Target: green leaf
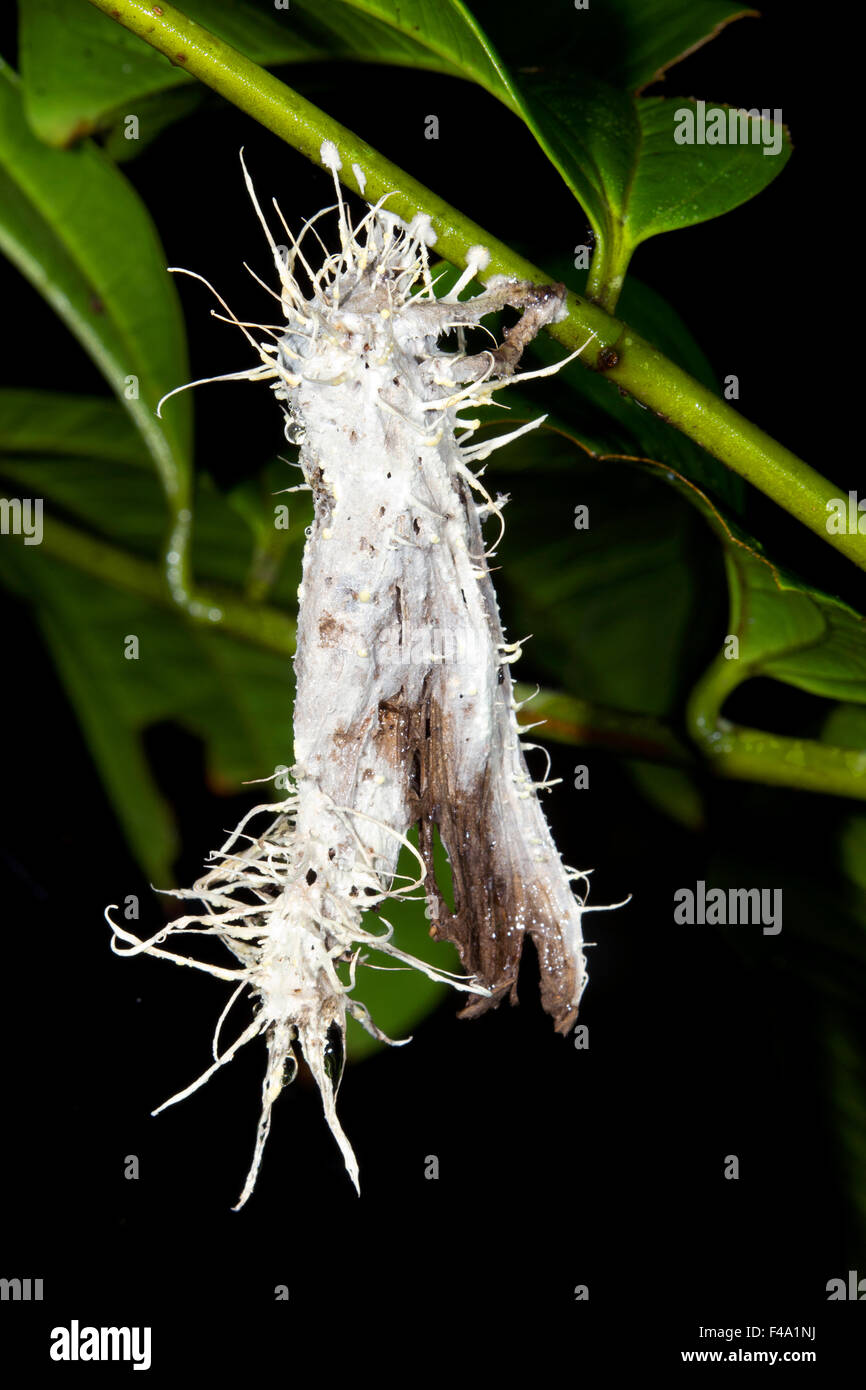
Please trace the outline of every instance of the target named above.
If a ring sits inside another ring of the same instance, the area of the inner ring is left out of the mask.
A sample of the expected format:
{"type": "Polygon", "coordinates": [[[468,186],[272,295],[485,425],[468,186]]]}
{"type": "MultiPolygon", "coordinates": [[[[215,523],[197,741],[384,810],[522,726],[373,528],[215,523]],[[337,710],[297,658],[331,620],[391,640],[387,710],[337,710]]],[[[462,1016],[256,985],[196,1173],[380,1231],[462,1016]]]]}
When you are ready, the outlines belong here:
{"type": "Polygon", "coordinates": [[[36,620],[131,851],[152,884],[164,887],[172,883],[171,866],[179,847],[174,814],[158,788],[146,758],[141,738],[144,728],[168,716],[166,706],[154,700],[147,681],[133,678],[134,663],[123,660],[124,641],[131,633],[153,650],[166,651],[159,623],[145,605],[111,592],[90,578],[78,574],[46,556],[20,561],[17,575],[10,572],[9,550],[0,555],[0,567],[5,583],[20,589],[22,596],[35,608],[36,620]]]}
{"type": "Polygon", "coordinates": [[[208,94],[200,85],[187,85],[135,101],[135,113],[139,125],[134,128],[135,138],[130,138],[133,129],[126,120],[124,112],[118,112],[114,117],[107,115],[103,127],[102,147],[109,158],[118,163],[128,162],[146,149],[165,129],[197,111],[206,101],[208,94]]]}
{"type": "MultiPolygon", "coordinates": [[[[0,477],[43,499],[47,551],[50,525],[64,516],[84,523],[88,530],[153,563],[155,603],[118,589],[120,577],[111,573],[103,583],[69,569],[40,547],[3,547],[14,563],[11,577],[47,574],[44,605],[61,615],[58,630],[68,634],[87,633],[72,648],[89,654],[89,673],[80,686],[91,689],[95,706],[106,704],[131,736],[180,710],[180,722],[206,741],[210,772],[218,785],[236,788],[246,779],[269,774],[277,761],[289,762],[285,747],[291,728],[285,656],[243,644],[222,633],[192,624],[172,604],[160,580],[158,567],[164,531],[164,504],[156,477],[143,463],[138,437],[117,403],[58,394],[2,391],[0,395],[0,477]],[[147,629],[140,661],[123,660],[122,637],[147,629]],[[198,667],[189,660],[191,644],[202,652],[198,667]],[[190,703],[180,699],[187,690],[194,693],[190,703]]],[[[196,569],[207,579],[236,592],[247,578],[253,548],[250,534],[228,502],[202,474],[197,493],[196,569]]],[[[299,500],[293,509],[274,597],[289,610],[294,604],[309,502],[299,500]]],[[[127,822],[135,797],[127,792],[116,808],[127,822]]],[[[137,853],[147,854],[147,842],[136,841],[137,853]]],[[[112,768],[101,764],[107,782],[112,768]]],[[[159,839],[169,841],[164,825],[159,839]]]]}
{"type": "Polygon", "coordinates": [[[143,441],[127,414],[112,399],[37,390],[0,389],[0,455],[49,455],[78,457],[117,462],[148,470],[151,460],[143,441]]]}
{"type": "Polygon", "coordinates": [[[512,82],[492,45],[467,6],[459,0],[440,0],[434,7],[423,0],[339,0],[324,12],[317,0],[295,0],[308,32],[317,32],[323,49],[333,57],[362,59],[432,69],[476,82],[516,111],[517,103],[512,82]]]}
{"type": "Polygon", "coordinates": [[[848,737],[831,744],[827,724],[821,740],[781,736],[770,731],[734,725],[723,714],[725,701],[748,678],[764,675],[812,694],[857,705],[866,704],[866,619],[842,601],[810,587],[769,562],[755,542],[746,537],[693,489],[691,499],[723,542],[730,603],[726,643],[693,688],[686,712],[691,734],[725,775],[866,798],[866,741],[850,737],[856,725],[849,715],[846,726],[848,737]]]}
{"type": "MultiPolygon", "coordinates": [[[[323,8],[318,0],[292,0],[290,11],[268,14],[248,0],[187,0],[183,12],[256,62],[266,66],[348,58],[431,69],[475,81],[516,112],[521,110],[517,87],[470,9],[456,0],[445,0],[433,7],[418,0],[345,0],[323,8]]],[[[37,135],[49,144],[66,146],[85,135],[110,128],[125,113],[142,117],[142,142],[154,134],[147,126],[152,98],[189,82],[187,75],[82,0],[19,0],[21,65],[28,117],[37,135]]],[[[611,0],[584,13],[570,13],[564,26],[557,26],[554,52],[571,67],[574,63],[612,83],[629,88],[647,83],[664,68],[711,37],[729,20],[754,12],[724,0],[709,0],[683,8],[678,0],[639,4],[631,0],[611,0]]],[[[528,27],[516,11],[509,29],[509,12],[497,5],[490,15],[489,33],[507,44],[517,69],[531,60],[540,62],[552,45],[544,43],[544,26],[528,27]]],[[[132,154],[143,146],[130,142],[132,154]]]]}
{"type": "MultiPolygon", "coordinates": [[[[322,15],[320,5],[297,0],[289,33],[274,17],[257,14],[244,4],[220,5],[192,0],[185,12],[258,63],[346,57],[431,67],[475,81],[522,118],[581,204],[597,238],[589,295],[610,310],[614,308],[632,252],[648,237],[718,216],[754,196],[781,170],[791,150],[787,144],[769,159],[759,143],[677,144],[675,137],[678,115],[695,104],[637,98],[595,75],[591,60],[521,73],[516,83],[487,36],[462,0],[444,0],[434,8],[417,0],[347,0],[322,15]]],[[[163,57],[78,0],[50,0],[50,16],[36,0],[23,0],[21,49],[29,116],[36,131],[50,143],[64,143],[116,122],[120,112],[184,80],[163,57]]],[[[626,4],[619,18],[627,30],[625,41],[638,56],[635,72],[645,80],[744,10],[728,4],[703,5],[687,20],[660,0],[651,18],[626,4]]],[[[569,18],[571,35],[581,34],[582,14],[569,18]]],[[[750,125],[753,140],[763,130],[757,121],[750,125]]],[[[159,128],[172,112],[158,114],[159,128]]]]}
{"type": "MultiPolygon", "coordinates": [[[[218,634],[190,628],[179,615],[116,592],[31,548],[0,548],[0,573],[35,606],[37,620],[132,851],[155,887],[170,887],[178,840],[173,812],[156,785],[143,751],[143,734],[154,725],[171,721],[203,740],[211,788],[224,794],[240,790],[243,783],[272,773],[278,764],[291,765],[291,692],[287,662],[218,634]],[[131,634],[139,638],[139,660],[124,660],[124,643],[131,634]]],[[[447,991],[417,972],[387,973],[359,968],[357,996],[366,1004],[378,1025],[394,1039],[404,1038],[447,991]]],[[[390,905],[387,914],[401,948],[448,969],[458,968],[454,949],[430,941],[422,902],[390,905]]],[[[357,1060],[382,1046],[354,1024],[350,1029],[351,1055],[357,1060]]],[[[225,808],[225,825],[239,818],[236,808],[225,808]]],[[[378,929],[371,914],[369,929],[378,929]]]]}
{"type": "Polygon", "coordinates": [[[625,91],[638,91],[662,77],[667,69],[716,36],[730,22],[748,16],[758,17],[758,11],[727,0],[626,0],[604,0],[603,5],[591,0],[582,10],[566,0],[558,24],[527,23],[525,12],[518,6],[502,6],[499,0],[473,0],[473,9],[514,71],[544,69],[550,64],[580,68],[625,91]]]}
{"type": "MultiPolygon", "coordinates": [[[[66,147],[85,136],[106,129],[127,114],[139,115],[143,141],[155,134],[145,123],[153,109],[150,98],[193,83],[186,73],[122,27],[81,0],[20,0],[20,61],[27,117],[36,135],[50,145],[66,147]]],[[[317,55],[317,47],[300,35],[289,13],[282,24],[278,16],[239,0],[193,0],[183,11],[259,64],[301,61],[317,55]]]]}
{"type": "MultiPolygon", "coordinates": [[[[161,495],[151,472],[124,469],[97,459],[80,458],[58,461],[39,457],[18,457],[14,455],[0,456],[0,475],[46,499],[47,516],[64,514],[121,547],[126,554],[143,556],[157,563],[164,534],[164,520],[161,495]]],[[[207,475],[198,477],[196,498],[195,569],[203,581],[216,584],[236,594],[245,588],[256,554],[248,528],[241,521],[227,498],[219,493],[207,475]]],[[[310,521],[309,506],[297,501],[291,511],[289,528],[280,539],[280,571],[272,585],[274,602],[288,609],[294,609],[305,527],[310,521]]]]}
{"type": "MultiPolygon", "coordinates": [[[[836,706],[830,713],[822,728],[821,737],[827,742],[837,746],[858,749],[866,748],[866,710],[860,705],[851,705],[842,703],[836,706]]],[[[854,872],[855,857],[851,858],[848,870],[866,893],[866,852],[860,857],[858,872],[854,872]]],[[[866,849],[866,817],[860,815],[857,819],[861,829],[862,849],[866,849]]]]}
{"type": "MultiPolygon", "coordinates": [[[[495,481],[509,481],[516,469],[533,476],[532,492],[521,486],[507,516],[506,561],[498,584],[511,631],[534,634],[525,652],[535,678],[564,687],[565,692],[622,711],[674,720],[687,708],[690,733],[722,774],[866,798],[866,741],[835,744],[732,725],[722,709],[733,689],[752,676],[770,677],[829,699],[866,704],[866,621],[843,603],[783,574],[761,555],[758,545],[733,526],[700,490],[665,467],[623,459],[590,460],[574,449],[574,441],[546,426],[509,446],[507,459],[488,468],[495,481]],[[730,613],[726,621],[718,590],[717,552],[706,544],[706,523],[718,539],[728,579],[730,613]],[[571,523],[575,507],[587,507],[578,530],[571,523]],[[740,642],[737,654],[724,639],[726,632],[740,642]],[[628,487],[622,487],[622,468],[629,470],[628,487]]],[[[639,773],[641,788],[655,803],[687,825],[700,823],[700,803],[685,783],[639,773]]],[[[619,740],[621,752],[631,752],[625,726],[619,740]]]]}
{"type": "MultiPolygon", "coordinates": [[[[516,418],[532,418],[541,408],[547,412],[550,424],[578,441],[595,454],[631,455],[659,461],[709,493],[735,514],[741,512],[745,491],[744,481],[679,430],[672,430],[668,423],[621,392],[603,375],[588,371],[576,361],[559,372],[553,380],[533,382],[533,401],[526,401],[516,389],[506,394],[516,418]]],[[[712,389],[718,389],[710,364],[683,320],[663,297],[631,275],[622,290],[621,313],[630,326],[681,367],[712,389]]],[[[544,334],[534,340],[528,352],[533,365],[549,365],[562,359],[562,348],[544,334]]],[[[579,293],[584,293],[585,272],[575,271],[568,262],[551,261],[545,266],[553,280],[560,280],[579,293]]],[[[490,413],[491,422],[502,417],[490,413]]]]}
{"type": "Polygon", "coordinates": [[[532,633],[519,673],[564,689],[564,694],[533,699],[524,714],[550,722],[538,731],[540,739],[571,737],[571,741],[625,755],[623,765],[641,795],[664,814],[693,830],[703,823],[703,805],[692,775],[689,753],[657,719],[677,716],[686,693],[712,652],[712,638],[695,639],[696,614],[720,605],[721,563],[706,545],[703,521],[683,500],[653,476],[622,459],[593,459],[585,456],[572,439],[545,425],[490,460],[487,477],[512,491],[497,588],[512,634],[532,633]],[[593,707],[589,738],[581,702],[589,700],[593,707]],[[575,507],[587,507],[587,515],[575,516],[575,507]],[[659,758],[681,766],[656,766],[659,758]]]}
{"type": "Polygon", "coordinates": [[[0,247],[43,295],[96,362],[146,442],[175,510],[184,505],[189,491],[191,420],[190,402],[182,400],[163,424],[154,413],[160,397],[188,377],[184,328],[177,294],[165,269],[165,256],[148,213],[124,177],[97,148],[87,142],[68,154],[49,149],[33,136],[22,114],[17,80],[8,68],[0,70],[0,247]]]}
{"type": "Polygon", "coordinates": [[[513,492],[497,582],[514,636],[534,634],[524,650],[534,678],[585,699],[621,710],[663,716],[673,712],[713,650],[711,638],[696,643],[693,628],[702,581],[710,587],[721,582],[721,566],[705,545],[705,527],[685,501],[632,463],[588,458],[569,438],[544,425],[491,458],[485,482],[513,492]]]}
{"type": "Polygon", "coordinates": [[[724,542],[730,597],[729,634],[738,638],[738,656],[718,668],[715,679],[723,698],[747,678],[766,675],[818,696],[860,704],[866,703],[866,619],[837,598],[811,588],[774,565],[717,514],[708,513],[708,518],[724,542]]]}
{"type": "MultiPolygon", "coordinates": [[[[20,50],[27,116],[37,136],[48,144],[66,147],[88,134],[114,129],[112,152],[123,151],[126,157],[139,152],[167,122],[186,112],[185,102],[174,100],[193,81],[183,70],[82,0],[20,0],[20,50]],[[127,113],[139,116],[139,139],[126,141],[118,129],[127,113]]],[[[422,67],[496,83],[497,74],[480,41],[472,43],[470,23],[459,8],[443,4],[435,26],[439,37],[429,46],[422,40],[413,5],[401,7],[336,4],[325,10],[317,1],[293,0],[290,11],[266,13],[249,0],[187,0],[182,11],[250,59],[264,66],[347,58],[422,67]]]]}
{"type": "MultiPolygon", "coordinates": [[[[52,519],[61,512],[79,519],[113,541],[158,559],[164,513],[160,491],[128,419],[114,402],[8,390],[0,393],[0,477],[45,500],[45,547],[26,547],[15,537],[6,538],[0,550],[0,578],[30,603],[132,852],[155,887],[169,887],[179,840],[173,811],[156,784],[144,753],[144,735],[156,725],[172,722],[202,741],[208,784],[222,796],[250,789],[244,785],[292,763],[292,676],[287,658],[190,623],[168,600],[148,602],[67,566],[48,552],[52,519]],[[127,661],[123,650],[130,635],[138,638],[139,659],[127,661]]],[[[197,501],[196,568],[210,580],[240,588],[260,550],[271,497],[289,470],[266,469],[259,495],[248,487],[241,507],[202,478],[197,501]]],[[[402,1039],[447,991],[416,972],[394,974],[360,968],[358,994],[387,1035],[402,1039]]],[[[454,948],[431,941],[422,903],[395,904],[386,912],[401,949],[450,969],[458,968],[454,948]]],[[[294,599],[310,502],[293,498],[290,529],[282,533],[274,593],[287,607],[294,599]]],[[[348,1044],[355,1060],[382,1046],[353,1023],[348,1044]]],[[[225,812],[226,825],[239,817],[233,807],[225,812]]]]}
{"type": "Polygon", "coordinates": [[[678,824],[691,831],[702,829],[705,822],[704,802],[693,776],[681,769],[656,765],[630,760],[625,765],[633,781],[643,796],[652,805],[678,824]]]}
{"type": "MultiPolygon", "coordinates": [[[[784,142],[778,154],[767,157],[761,144],[678,144],[674,138],[678,111],[693,109],[694,103],[637,98],[596,76],[591,36],[583,55],[582,13],[570,16],[570,29],[581,57],[538,72],[527,71],[526,35],[514,52],[521,54],[519,80],[515,81],[494,46],[465,5],[455,0],[432,7],[404,0],[363,0],[356,8],[412,35],[440,59],[445,58],[464,76],[477,82],[522,118],[585,210],[598,240],[589,293],[609,310],[614,307],[632,251],[648,237],[715,217],[754,197],[780,172],[791,150],[784,142]]],[[[712,36],[726,22],[749,11],[726,3],[691,6],[686,18],[670,0],[659,0],[648,7],[623,2],[595,31],[597,47],[610,48],[606,26],[618,25],[627,32],[620,39],[635,60],[624,81],[627,88],[648,82],[659,69],[712,36]]],[[[751,140],[763,133],[759,122],[748,124],[751,140]]]]}
{"type": "Polygon", "coordinates": [[[729,600],[727,635],[738,637],[738,657],[717,659],[713,684],[721,702],[745,679],[764,675],[832,700],[866,704],[866,619],[840,600],[810,587],[766,559],[758,542],[748,536],[687,479],[663,464],[612,456],[587,459],[561,424],[549,421],[531,435],[510,445],[505,458],[495,454],[488,472],[503,483],[515,472],[533,476],[535,485],[508,514],[508,537],[518,556],[505,573],[521,623],[538,635],[550,669],[566,670],[565,688],[593,701],[658,715],[673,713],[676,675],[688,660],[684,643],[694,652],[690,603],[697,598],[693,572],[704,521],[717,537],[725,561],[729,600]],[[576,507],[587,507],[589,526],[577,525],[576,507]],[[620,486],[623,467],[630,472],[627,493],[620,486]],[[675,498],[676,493],[695,511],[691,518],[675,498]]]}
{"type": "Polygon", "coordinates": [[[527,122],[583,207],[598,240],[587,293],[611,312],[616,303],[630,258],[637,246],[650,237],[717,217],[754,197],[780,173],[790,154],[790,142],[785,129],[737,114],[732,107],[712,107],[709,112],[724,112],[724,143],[698,143],[709,119],[704,102],[634,97],[573,69],[564,75],[525,76],[522,81],[527,122]],[[694,143],[679,143],[692,116],[694,143]]]}

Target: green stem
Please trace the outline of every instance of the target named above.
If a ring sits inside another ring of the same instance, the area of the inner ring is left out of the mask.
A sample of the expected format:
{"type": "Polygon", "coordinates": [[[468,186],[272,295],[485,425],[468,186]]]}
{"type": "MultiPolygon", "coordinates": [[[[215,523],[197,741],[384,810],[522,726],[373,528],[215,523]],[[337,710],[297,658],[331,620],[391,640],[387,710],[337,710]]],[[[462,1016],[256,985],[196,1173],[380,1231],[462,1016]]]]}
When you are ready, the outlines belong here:
{"type": "MultiPolygon", "coordinates": [[[[735,729],[719,717],[719,674],[712,667],[693,693],[689,714],[690,731],[720,776],[778,784],[866,799],[866,753],[744,729],[735,729]]],[[[690,752],[662,719],[608,708],[553,691],[539,691],[525,715],[526,720],[546,719],[539,735],[556,742],[604,749],[621,755],[674,766],[695,766],[690,752]]],[[[110,586],[177,613],[177,606],[165,586],[161,567],[51,517],[44,518],[42,548],[45,553],[110,586]]],[[[204,600],[209,609],[199,616],[199,624],[289,658],[295,654],[296,627],[290,616],[277,609],[248,603],[234,593],[213,590],[204,600]],[[208,616],[209,610],[218,610],[221,616],[216,621],[208,616]]],[[[533,693],[530,687],[516,686],[517,699],[525,699],[533,693]]]]}
{"type": "Polygon", "coordinates": [[[715,775],[723,777],[866,799],[866,752],[821,743],[814,740],[793,738],[730,723],[720,712],[725,698],[742,680],[736,664],[719,655],[694,687],[687,706],[687,723],[690,734],[706,756],[715,775]]]}
{"type": "MultiPolygon", "coordinates": [[[[524,711],[523,722],[546,719],[543,735],[553,741],[599,748],[663,763],[688,764],[691,754],[662,721],[651,716],[629,713],[596,705],[557,692],[540,691],[533,695],[533,688],[517,684],[515,689],[518,700],[532,699],[532,710],[524,711]]],[[[106,584],[167,609],[175,610],[175,603],[167,591],[159,566],[51,517],[44,518],[42,548],[49,555],[106,584]]],[[[202,615],[200,623],[287,657],[295,655],[296,626],[281,610],[261,606],[225,591],[213,592],[206,601],[222,615],[217,621],[202,615]]]]}
{"type": "MultiPolygon", "coordinates": [[[[160,566],[138,557],[55,519],[46,517],[44,522],[42,546],[46,553],[108,585],[177,612],[177,602],[165,585],[163,572],[160,566]]],[[[294,656],[296,630],[294,622],[288,615],[274,608],[247,604],[230,592],[214,590],[199,592],[195,604],[187,604],[182,610],[200,626],[227,634],[289,658],[294,656]]]]}
{"type": "Polygon", "coordinates": [[[599,237],[596,241],[586,285],[586,298],[612,316],[621,292],[627,268],[631,258],[631,250],[626,250],[621,221],[613,218],[604,238],[599,237]]]}
{"type": "MultiPolygon", "coordinates": [[[[373,200],[390,192],[389,207],[409,221],[418,210],[429,214],[437,236],[437,252],[456,264],[463,264],[469,246],[482,243],[492,255],[484,279],[500,273],[544,283],[545,272],[519,256],[292,89],[170,5],[153,5],[145,0],[89,0],[93,4],[318,164],[321,144],[326,138],[338,146],[344,165],[343,181],[355,191],[358,187],[349,166],[356,163],[366,176],[366,195],[373,200]]],[[[587,343],[581,361],[589,368],[605,373],[612,382],[697,442],[862,568],[866,568],[866,535],[827,533],[827,502],[842,495],[840,489],[663,356],[659,351],[601,308],[569,292],[566,318],[549,329],[553,336],[571,349],[587,343]]]]}
{"type": "Polygon", "coordinates": [[[518,683],[514,686],[516,701],[531,701],[518,716],[519,722],[530,725],[540,718],[546,721],[538,733],[546,741],[606,750],[620,755],[673,766],[695,767],[694,755],[661,719],[648,715],[619,710],[553,691],[542,690],[534,695],[532,687],[518,683]]]}

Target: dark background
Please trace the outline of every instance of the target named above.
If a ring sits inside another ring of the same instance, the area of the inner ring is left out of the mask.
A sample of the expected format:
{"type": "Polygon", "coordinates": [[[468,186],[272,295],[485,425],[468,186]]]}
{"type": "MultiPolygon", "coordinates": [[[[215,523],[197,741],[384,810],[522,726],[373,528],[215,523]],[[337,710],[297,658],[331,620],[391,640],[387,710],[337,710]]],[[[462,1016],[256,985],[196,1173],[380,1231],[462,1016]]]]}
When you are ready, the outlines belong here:
{"type": "MultiPolygon", "coordinates": [[[[596,865],[594,902],[635,895],[625,912],[588,917],[591,982],[582,1007],[590,1051],[556,1036],[538,1004],[536,959],[527,948],[518,1008],[459,1023],[452,998],[417,1030],[413,1043],[346,1072],[339,1105],[362,1169],[363,1199],[356,1199],[311,1087],[299,1084],[277,1108],[258,1189],[242,1214],[230,1213],[249,1163],[259,1105],[262,1049],[252,1048],[192,1099],[152,1121],[148,1110],[195,1074],[224,996],[212,981],[146,960],[123,966],[109,953],[104,903],[150,892],[127,851],[64,696],[25,609],[7,601],[4,612],[8,720],[3,752],[5,822],[0,847],[7,914],[2,1273],[45,1278],[46,1304],[20,1308],[9,1337],[27,1349],[31,1329],[69,1320],[153,1324],[155,1341],[207,1370],[291,1368],[319,1324],[322,1376],[334,1350],[354,1341],[357,1367],[391,1368],[391,1324],[410,1327],[422,1361],[438,1343],[469,1373],[501,1348],[569,1348],[575,1375],[593,1350],[617,1363],[673,1366],[703,1326],[817,1323],[820,1366],[841,1355],[863,1311],[826,1301],[825,1282],[866,1264],[843,1182],[807,948],[801,940],[672,925],[673,889],[712,876],[717,840],[737,824],[754,883],[782,884],[814,913],[842,805],[800,793],[781,794],[737,784],[714,789],[706,829],[691,835],[649,810],[616,760],[581,750],[554,750],[554,773],[565,780],[547,806],[565,861],[596,865]],[[590,765],[591,791],[570,791],[576,762],[590,765]],[[139,1155],[141,1180],[123,1180],[125,1155],[139,1155]],[[723,1179],[725,1155],[740,1156],[740,1181],[723,1179]],[[428,1154],[440,1158],[440,1180],[423,1179],[428,1154]],[[273,1286],[285,1283],[290,1303],[274,1303],[273,1286]],[[590,1302],[574,1302],[575,1285],[589,1284],[590,1302]]],[[[650,242],[636,253],[633,272],[668,297],[696,333],[720,377],[739,375],[741,410],[840,484],[863,486],[857,400],[850,400],[847,265],[833,250],[850,217],[850,179],[840,179],[845,122],[831,90],[845,92],[845,45],[815,8],[765,4],[763,21],[742,20],[678,67],[659,91],[782,110],[796,149],[787,170],[755,201],[721,219],[650,242]]],[[[584,238],[585,225],[568,192],[515,119],[470,86],[430,74],[344,66],[335,74],[288,74],[304,93],[501,238],[557,258],[584,238]],[[424,116],[440,115],[440,141],[423,139],[424,116]],[[528,191],[520,180],[524,154],[535,175],[528,191]]],[[[190,265],[219,285],[232,305],[251,302],[242,262],[257,234],[238,173],[238,146],[296,219],[324,201],[323,175],[234,110],[215,105],[162,137],[127,169],[157,221],[170,264],[190,265]]],[[[7,334],[6,384],[102,391],[96,372],[31,289],[1,267],[7,334]],[[52,341],[50,383],[39,344],[52,341]]],[[[212,389],[197,401],[198,460],[225,485],[258,468],[278,444],[275,419],[244,386],[212,389]]],[[[163,789],[176,807],[185,850],[177,875],[188,882],[238,808],[206,793],[200,748],[166,727],[150,738],[163,789]]],[[[849,567],[763,499],[751,498],[748,524],[783,563],[858,602],[849,567]]],[[[243,346],[207,317],[204,292],[181,282],[196,376],[244,365],[243,346]]],[[[14,60],[14,40],[4,19],[3,55],[14,60]]]]}

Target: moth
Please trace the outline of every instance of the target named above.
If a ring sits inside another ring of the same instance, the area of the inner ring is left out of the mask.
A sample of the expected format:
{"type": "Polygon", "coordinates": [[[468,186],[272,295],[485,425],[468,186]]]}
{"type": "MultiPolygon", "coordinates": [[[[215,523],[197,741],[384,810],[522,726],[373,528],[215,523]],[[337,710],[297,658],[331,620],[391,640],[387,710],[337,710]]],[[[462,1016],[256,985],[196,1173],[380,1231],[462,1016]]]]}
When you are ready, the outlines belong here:
{"type": "Polygon", "coordinates": [[[551,784],[528,771],[511,674],[521,643],[506,640],[490,575],[484,524],[494,518],[502,534],[504,497],[487,492],[478,466],[496,449],[544,422],[542,417],[502,435],[478,437],[477,409],[508,384],[546,375],[563,365],[520,374],[515,370],[526,342],[563,313],[564,288],[493,276],[482,293],[460,298],[490,261],[484,247],[470,248],[464,270],[448,293],[437,296],[428,255],[436,237],[425,215],[408,225],[378,201],[353,225],[339,185],[340,153],[326,141],[320,155],[333,176],[337,202],[309,219],[296,239],[273,204],[289,246],[277,244],[244,165],[246,186],[274,259],[284,326],[244,325],[221,303],[257,353],[257,366],[211,379],[268,382],[276,397],[314,505],[299,593],[293,766],[288,796],[250,811],[211,859],[211,868],[179,896],[199,906],[144,940],[111,919],[113,949],[124,955],[148,954],[206,972],[234,987],[216,1027],[208,1070],[159,1109],[188,1097],[259,1034],[268,1046],[261,1112],[252,1163],[236,1209],[245,1205],[255,1185],[276,1099],[297,1073],[299,1047],[321,1093],[326,1119],[359,1192],[358,1162],[336,1114],[348,1014],[387,1043],[354,989],[370,948],[469,995],[462,1015],[472,1018],[515,994],[524,935],[531,935],[540,961],[542,1001],[560,1034],[572,1029],[587,978],[581,922],[589,880],[561,863],[537,795],[551,784]],[[457,945],[465,975],[443,972],[401,951],[392,940],[388,903],[426,893],[433,935],[457,945]],[[522,314],[501,345],[475,353],[467,349],[467,330],[508,305],[522,314]],[[171,950],[167,940],[196,934],[217,937],[236,963],[220,967],[171,950]],[[455,907],[451,911],[436,880],[432,847],[437,827],[450,859],[455,907]],[[229,1012],[244,994],[251,997],[253,1017],[227,1047],[219,1041],[229,1012]],[[337,213],[339,251],[327,252],[315,225],[327,213],[337,213]],[[418,870],[407,882],[397,878],[398,856],[408,845],[418,870]],[[417,850],[406,836],[413,825],[419,833],[417,850]]]}

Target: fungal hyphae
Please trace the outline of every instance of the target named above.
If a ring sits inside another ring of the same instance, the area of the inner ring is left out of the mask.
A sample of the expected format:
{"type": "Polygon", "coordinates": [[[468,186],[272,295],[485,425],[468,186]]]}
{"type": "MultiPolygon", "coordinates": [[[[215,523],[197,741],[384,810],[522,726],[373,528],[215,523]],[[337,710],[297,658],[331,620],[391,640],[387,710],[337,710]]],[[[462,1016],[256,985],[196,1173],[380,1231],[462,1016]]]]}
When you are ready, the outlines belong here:
{"type": "Polygon", "coordinates": [[[259,365],[221,378],[271,382],[314,502],[299,593],[293,764],[289,795],[247,813],[192,889],[176,893],[201,905],[143,941],[112,920],[114,950],[131,956],[142,952],[205,971],[235,987],[215,1029],[212,1065],[165,1106],[189,1096],[259,1033],[268,1044],[261,1113],[253,1160],[238,1206],[244,1205],[255,1184],[276,1098],[296,1073],[298,1045],[320,1091],[327,1120],[357,1188],[358,1164],[335,1111],[348,1013],[387,1042],[353,990],[370,947],[469,994],[463,1016],[476,1016],[514,993],[524,935],[529,932],[538,951],[543,1005],[562,1034],[573,1026],[586,977],[581,926],[587,877],[562,865],[538,800],[541,783],[528,772],[510,674],[521,644],[505,640],[488,568],[482,524],[493,516],[502,528],[503,497],[489,495],[475,470],[492,451],[543,422],[537,419],[502,436],[474,439],[480,423],[471,413],[504,386],[558,369],[514,374],[524,345],[540,328],[562,316],[564,289],[494,276],[480,295],[459,297],[490,260],[483,247],[473,247],[451,292],[437,298],[427,255],[436,237],[424,215],[407,225],[378,202],[353,227],[339,188],[339,152],[325,142],[322,160],[334,175],[340,247],[314,270],[309,262],[318,214],[293,238],[274,203],[289,249],[275,241],[244,168],[248,191],[273,253],[285,326],[258,327],[262,341],[223,306],[259,354],[259,365]],[[391,939],[387,903],[426,892],[433,935],[456,943],[466,975],[450,975],[402,952],[391,939]],[[464,332],[506,305],[523,312],[501,347],[470,354],[464,332]],[[164,942],[185,933],[217,937],[236,960],[229,968],[166,950],[164,942]],[[454,910],[444,900],[432,866],[436,827],[452,863],[454,910]],[[228,1012],[248,991],[253,1019],[223,1051],[219,1040],[228,1012]],[[409,846],[418,870],[408,882],[397,878],[398,855],[409,846]],[[298,266],[309,280],[305,293],[294,274],[298,266]],[[406,838],[416,825],[418,849],[406,838]]]}

